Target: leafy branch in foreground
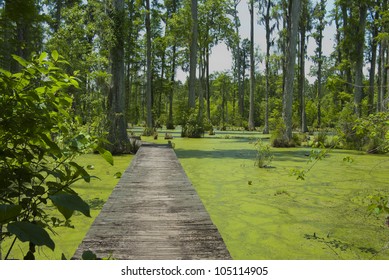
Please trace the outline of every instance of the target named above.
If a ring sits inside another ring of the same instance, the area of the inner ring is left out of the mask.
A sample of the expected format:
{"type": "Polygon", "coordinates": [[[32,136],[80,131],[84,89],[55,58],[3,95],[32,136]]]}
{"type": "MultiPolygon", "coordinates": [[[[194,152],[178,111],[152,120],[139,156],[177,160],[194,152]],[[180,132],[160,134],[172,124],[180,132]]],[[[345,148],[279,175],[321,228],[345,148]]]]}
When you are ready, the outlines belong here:
{"type": "Polygon", "coordinates": [[[67,226],[75,210],[86,216],[90,216],[89,205],[70,187],[77,181],[89,182],[92,178],[83,167],[77,164],[75,160],[78,155],[93,150],[97,151],[112,165],[113,159],[111,154],[99,146],[101,140],[79,130],[81,126],[78,117],[74,116],[72,106],[74,96],[69,95],[69,87],[78,87],[78,82],[76,77],[67,74],[60,68],[69,64],[54,50],[50,56],[46,53],[37,56],[30,62],[18,56],[12,56],[22,66],[22,70],[16,74],[0,69],[0,118],[0,226],[1,230],[0,243],[7,238],[14,238],[4,258],[8,259],[17,239],[23,242],[29,242],[29,249],[24,258],[33,260],[36,246],[46,246],[51,249],[55,250],[55,244],[47,231],[54,233],[54,227],[58,226],[60,220],[53,216],[51,211],[47,211],[49,205],[54,205],[59,212],[65,217],[67,226]]]}

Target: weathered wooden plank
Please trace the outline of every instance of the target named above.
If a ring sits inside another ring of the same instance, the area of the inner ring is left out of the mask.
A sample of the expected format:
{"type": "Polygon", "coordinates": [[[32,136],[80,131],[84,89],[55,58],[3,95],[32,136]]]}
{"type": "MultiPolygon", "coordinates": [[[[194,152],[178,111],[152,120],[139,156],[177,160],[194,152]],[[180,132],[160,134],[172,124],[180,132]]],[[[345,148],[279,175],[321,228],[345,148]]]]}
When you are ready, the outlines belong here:
{"type": "Polygon", "coordinates": [[[74,255],[74,259],[80,259],[83,252],[90,249],[100,258],[110,257],[116,259],[230,259],[230,255],[216,227],[212,222],[201,201],[185,173],[173,150],[166,145],[143,145],[115,188],[74,255]]]}

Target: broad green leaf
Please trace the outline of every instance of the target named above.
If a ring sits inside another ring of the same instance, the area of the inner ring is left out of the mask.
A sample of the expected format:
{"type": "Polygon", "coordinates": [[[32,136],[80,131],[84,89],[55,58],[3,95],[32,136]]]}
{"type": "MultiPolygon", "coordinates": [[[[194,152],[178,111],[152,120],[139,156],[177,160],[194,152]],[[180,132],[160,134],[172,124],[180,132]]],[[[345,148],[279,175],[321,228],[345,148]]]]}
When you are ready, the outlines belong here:
{"type": "Polygon", "coordinates": [[[39,57],[39,62],[41,63],[47,58],[48,54],[46,52],[42,52],[40,56],[39,57]]]}
{"type": "Polygon", "coordinates": [[[105,149],[101,147],[97,147],[96,149],[100,154],[109,164],[114,165],[114,162],[112,154],[107,150],[105,150],[105,149]]]}
{"type": "Polygon", "coordinates": [[[31,242],[37,246],[41,246],[45,245],[54,251],[55,247],[55,244],[48,234],[41,226],[34,224],[30,222],[18,222],[9,223],[7,227],[8,232],[14,234],[20,241],[25,242],[31,242]]]}
{"type": "Polygon", "coordinates": [[[13,205],[5,204],[1,204],[0,207],[0,224],[7,222],[7,221],[16,217],[21,213],[22,209],[23,208],[19,205],[13,205]]]}
{"type": "Polygon", "coordinates": [[[82,255],[82,259],[85,260],[96,260],[97,258],[96,254],[92,253],[94,252],[87,250],[89,251],[84,251],[82,255]]]}
{"type": "Polygon", "coordinates": [[[73,194],[63,193],[60,193],[49,196],[53,203],[64,216],[67,220],[68,219],[72,216],[74,210],[75,211],[76,210],[84,214],[85,216],[90,217],[90,209],[89,205],[78,196],[79,195],[73,194]]]}
{"type": "Polygon", "coordinates": [[[55,142],[48,138],[49,137],[45,134],[42,134],[41,137],[44,142],[49,146],[51,150],[50,152],[55,154],[58,155],[62,155],[62,151],[61,150],[55,142]]]}
{"type": "Polygon", "coordinates": [[[0,73],[4,75],[8,78],[10,78],[12,75],[12,73],[6,70],[0,68],[0,73]]]}
{"type": "Polygon", "coordinates": [[[119,179],[122,177],[122,173],[120,172],[118,172],[114,174],[114,178],[119,179]]]}
{"type": "Polygon", "coordinates": [[[46,87],[39,87],[34,90],[39,94],[42,94],[46,91],[46,87]]]}
{"type": "Polygon", "coordinates": [[[54,61],[57,61],[59,57],[59,55],[57,51],[55,50],[53,50],[51,54],[52,57],[54,61]]]}
{"type": "Polygon", "coordinates": [[[74,210],[71,210],[67,208],[57,205],[58,206],[56,206],[58,210],[65,218],[67,220],[71,218],[74,212],[74,210]]]}
{"type": "Polygon", "coordinates": [[[70,79],[70,82],[74,87],[79,88],[79,82],[78,84],[77,80],[74,79],[70,79]]]}
{"type": "Polygon", "coordinates": [[[81,175],[85,181],[89,183],[90,181],[91,176],[89,174],[86,170],[75,162],[69,162],[70,165],[76,168],[79,174],[81,174],[81,175]]]}
{"type": "Polygon", "coordinates": [[[13,54],[12,56],[14,60],[15,60],[21,65],[25,67],[27,67],[28,63],[26,60],[19,56],[13,54]]]}

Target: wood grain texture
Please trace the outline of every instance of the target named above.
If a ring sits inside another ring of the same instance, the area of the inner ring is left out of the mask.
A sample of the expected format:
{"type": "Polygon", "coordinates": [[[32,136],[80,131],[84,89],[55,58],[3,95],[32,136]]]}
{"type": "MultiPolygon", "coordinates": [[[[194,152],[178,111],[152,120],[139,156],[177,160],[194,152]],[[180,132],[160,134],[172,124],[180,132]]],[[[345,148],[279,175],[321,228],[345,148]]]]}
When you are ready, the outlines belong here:
{"type": "Polygon", "coordinates": [[[98,258],[105,258],[110,256],[115,259],[165,259],[169,260],[182,259],[231,259],[230,255],[216,227],[211,220],[201,201],[185,173],[175,154],[174,150],[167,145],[143,144],[110,196],[75,253],[73,259],[80,259],[84,251],[89,250],[95,253],[98,258]]]}

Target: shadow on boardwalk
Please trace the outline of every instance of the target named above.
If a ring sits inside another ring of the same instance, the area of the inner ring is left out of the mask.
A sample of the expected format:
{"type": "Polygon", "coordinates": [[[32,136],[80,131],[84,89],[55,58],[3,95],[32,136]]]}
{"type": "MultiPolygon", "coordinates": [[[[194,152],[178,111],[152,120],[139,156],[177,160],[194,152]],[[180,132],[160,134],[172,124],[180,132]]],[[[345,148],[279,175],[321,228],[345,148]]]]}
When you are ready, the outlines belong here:
{"type": "Polygon", "coordinates": [[[173,149],[166,145],[160,145],[144,144],[140,149],[114,190],[77,250],[73,258],[80,259],[83,252],[89,250],[96,254],[98,258],[105,258],[109,256],[115,259],[215,259],[231,259],[230,255],[217,229],[211,220],[202,203],[179,162],[173,149]]]}

